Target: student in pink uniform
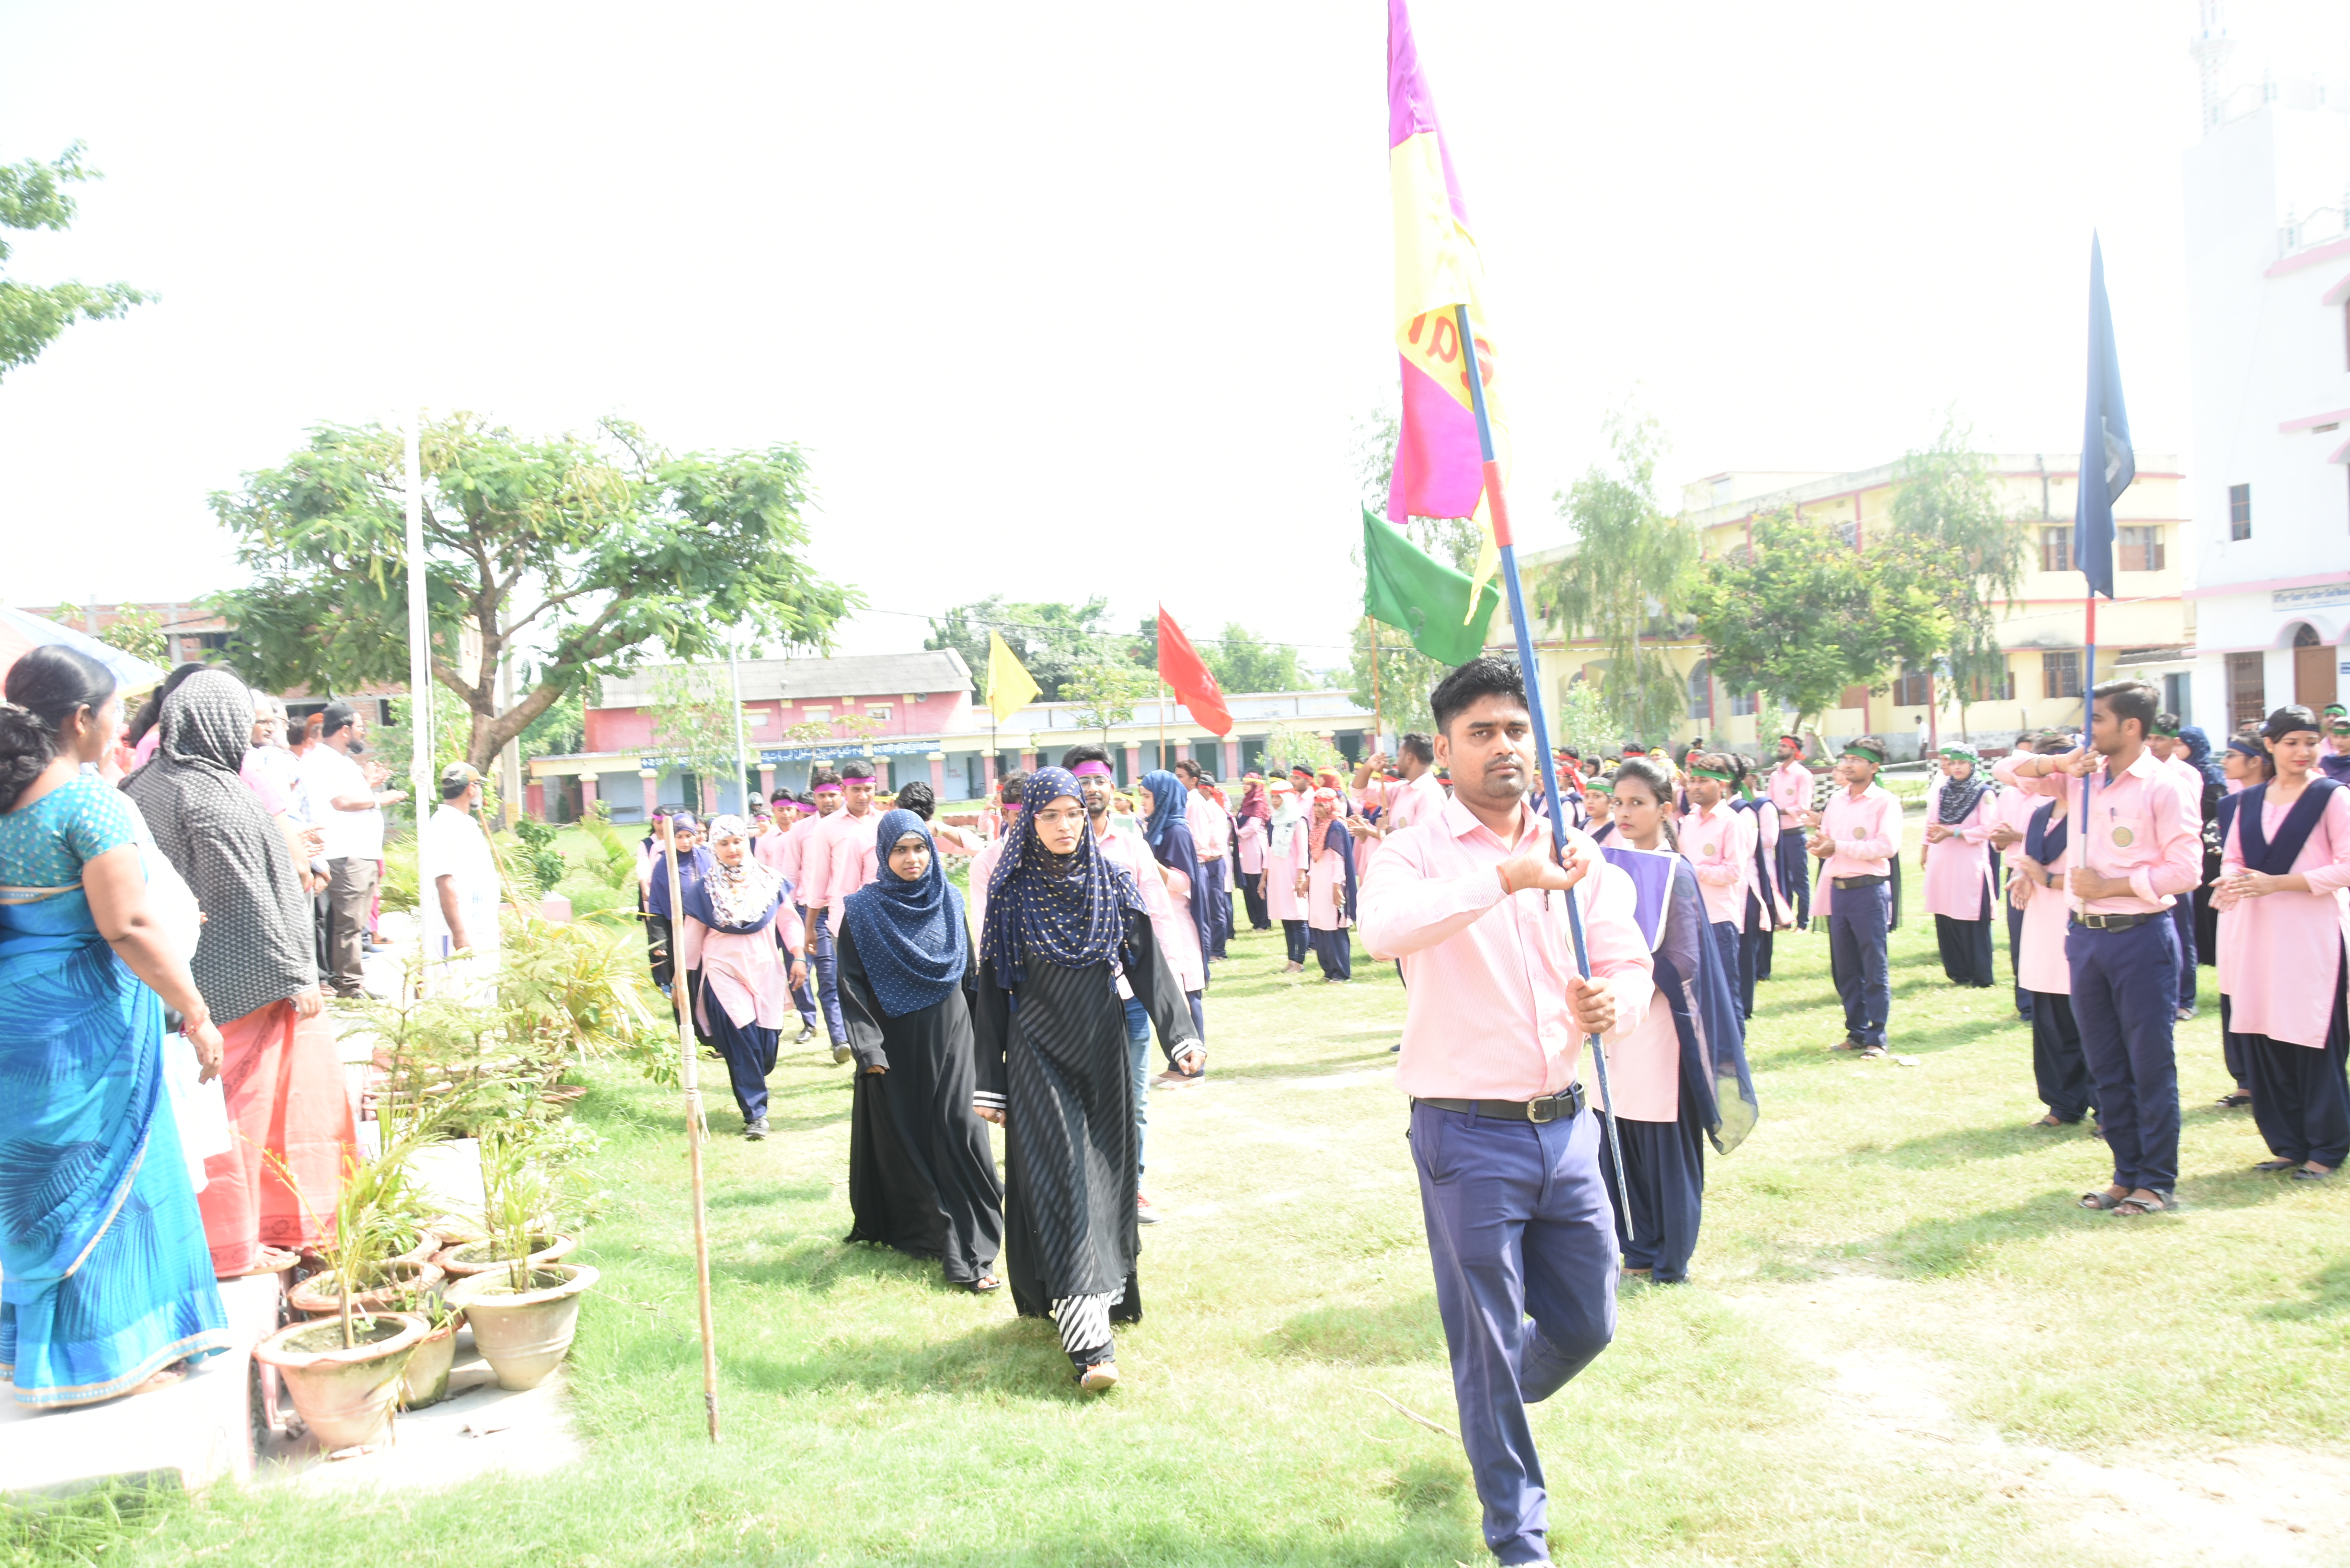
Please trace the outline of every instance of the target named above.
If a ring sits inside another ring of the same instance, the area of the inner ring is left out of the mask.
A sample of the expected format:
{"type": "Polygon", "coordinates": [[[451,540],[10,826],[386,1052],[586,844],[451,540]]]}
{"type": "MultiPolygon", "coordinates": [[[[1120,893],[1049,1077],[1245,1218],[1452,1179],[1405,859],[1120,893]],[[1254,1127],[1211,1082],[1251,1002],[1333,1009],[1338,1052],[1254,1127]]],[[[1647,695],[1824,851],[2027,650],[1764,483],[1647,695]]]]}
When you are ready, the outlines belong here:
{"type": "Polygon", "coordinates": [[[1172,770],[1187,789],[1185,810],[1201,876],[1196,898],[1204,915],[1207,949],[1204,956],[1211,961],[1225,959],[1232,923],[1230,871],[1232,828],[1231,817],[1218,795],[1208,793],[1214,786],[1196,761],[1180,759],[1172,770]]]}
{"type": "Polygon", "coordinates": [[[1941,749],[1944,783],[1924,832],[1924,903],[1935,920],[1942,966],[1950,981],[1964,987],[1990,989],[1995,982],[1991,933],[1993,903],[1990,840],[1995,828],[1995,793],[1972,748],[1953,744],[1941,749]]]}
{"type": "Polygon", "coordinates": [[[727,1064],[730,1084],[743,1119],[745,1137],[755,1141],[768,1137],[766,1076],[775,1067],[780,1028],[792,1011],[791,987],[805,981],[799,921],[784,895],[781,878],[752,856],[747,826],[739,816],[725,814],[712,820],[710,845],[713,866],[705,875],[683,888],[683,903],[676,923],[680,963],[695,980],[692,1002],[698,1031],[715,1044],[727,1064]]]}
{"type": "MultiPolygon", "coordinates": [[[[2064,951],[2069,912],[2064,888],[2070,866],[2064,799],[2047,800],[2012,787],[2002,793],[2001,801],[2022,804],[2027,810],[2023,834],[2010,853],[2009,904],[2018,918],[2019,939],[2013,950],[2017,983],[2031,1000],[2035,1087],[2046,1111],[2034,1125],[2047,1128],[2077,1124],[2095,1111],[2095,1091],[2070,1004],[2070,966],[2064,951]]],[[[2062,736],[2042,735],[2031,754],[2061,754],[2071,748],[2062,736]]],[[[2000,765],[2005,768],[2026,753],[2021,752],[2000,765]]]]}
{"type": "MultiPolygon", "coordinates": [[[[2008,859],[2022,852],[2033,813],[2040,802],[2036,797],[2013,788],[2002,788],[1992,797],[1991,847],[1995,856],[2008,859]]],[[[2012,975],[2015,975],[2014,1000],[2019,1020],[2031,1023],[2034,1019],[2034,993],[2022,980],[2021,943],[2024,915],[2024,907],[2009,898],[2004,904],[2012,975]]],[[[2035,750],[2040,737],[2019,734],[2013,752],[2020,754],[2035,750]]],[[[2070,747],[2058,745],[2060,751],[2070,747]]]]}
{"type": "Polygon", "coordinates": [[[1811,870],[1804,851],[1804,817],[1812,808],[1814,774],[1803,764],[1804,743],[1798,735],[1782,735],[1777,742],[1777,762],[1768,776],[1766,796],[1778,814],[1780,832],[1777,867],[1782,895],[1794,910],[1795,929],[1809,929],[1811,870]]]}
{"type": "MultiPolygon", "coordinates": [[[[2221,758],[2227,790],[2217,803],[2215,821],[2223,847],[2231,830],[2234,813],[2241,806],[2243,792],[2273,777],[2273,770],[2264,740],[2254,731],[2232,736],[2221,758]]],[[[2231,1029],[2231,1004],[2223,988],[2220,997],[2220,1033],[2224,1064],[2233,1084],[2232,1090],[2216,1102],[2225,1109],[2244,1109],[2253,1105],[2248,1073],[2237,1037],[2231,1029]]],[[[2212,891],[2214,914],[2213,950],[2216,954],[2230,917],[2218,906],[2216,878],[2212,891]]]]}
{"type": "MultiPolygon", "coordinates": [[[[802,857],[809,836],[804,827],[814,820],[814,805],[799,801],[788,792],[778,790],[772,795],[765,830],[752,840],[755,859],[782,880],[785,898],[798,918],[798,929],[805,930],[806,916],[798,898],[802,857]]],[[[804,978],[794,985],[793,999],[803,1025],[794,1043],[804,1045],[816,1037],[816,997],[804,978]]]]}
{"type": "Polygon", "coordinates": [[[1271,806],[1262,776],[1251,774],[1244,780],[1244,792],[1237,821],[1234,852],[1243,898],[1252,929],[1260,931],[1272,929],[1264,887],[1266,827],[1271,816],[1271,806]]]}
{"type": "Polygon", "coordinates": [[[2073,909],[2066,941],[2074,1014],[2096,1086],[2102,1129],[2114,1161],[2114,1180],[2105,1191],[2083,1194],[2080,1206],[2131,1218],[2175,1208],[2179,1125],[2175,1044],[2178,942],[2168,911],[2172,898],[2190,891],[2199,880],[2200,824],[2192,820],[2182,794],[2144,744],[2158,711],[2153,688],[2141,681],[2114,680],[2095,688],[2089,747],[2060,756],[2010,759],[2018,785],[2047,797],[2069,792],[2074,798],[2067,889],[2073,909]],[[2079,802],[2086,777],[2089,798],[2085,822],[2079,802]]]}
{"type": "Polygon", "coordinates": [[[2222,929],[2219,980],[2230,1004],[2230,1022],[2251,1085],[2254,1119],[2273,1157],[2253,1168],[2311,1181],[2328,1179],[2350,1154],[2350,1081],[2346,1081],[2345,935],[2350,911],[2350,788],[2318,774],[2319,722],[2305,707],[2293,705],[2272,711],[2262,732],[2275,763],[2275,778],[2245,792],[2232,817],[2217,897],[2230,918],[2222,929]]]}
{"type": "Polygon", "coordinates": [[[1309,941],[1327,983],[1351,981],[1352,927],[1355,919],[1357,888],[1354,864],[1354,843],[1345,823],[1339,818],[1340,798],[1336,789],[1317,788],[1307,834],[1306,861],[1300,878],[1308,913],[1309,941]]]}
{"type": "Polygon", "coordinates": [[[824,774],[813,784],[821,815],[802,861],[806,878],[801,896],[809,912],[806,953],[814,971],[836,1064],[847,1063],[851,1050],[837,992],[835,940],[839,920],[839,899],[868,884],[878,868],[871,840],[878,824],[871,764],[859,761],[846,763],[837,778],[824,774]],[[837,809],[826,810],[827,793],[838,796],[837,809]]]}
{"type": "Polygon", "coordinates": [[[1307,911],[1295,888],[1305,857],[1305,816],[1289,782],[1276,778],[1270,784],[1273,815],[1267,827],[1265,887],[1268,913],[1284,927],[1287,961],[1284,973],[1302,973],[1308,947],[1307,911]]]}
{"type": "Polygon", "coordinates": [[[1548,1562],[1546,1491],[1526,1407],[1554,1395],[1605,1349],[1614,1334],[1618,1254],[1601,1165],[1601,1127],[1586,1111],[1579,1075],[1585,1038],[1621,1041],[1640,1025],[1654,991],[1653,964],[1634,915],[1633,885],[1581,834],[1569,831],[1565,864],[1554,860],[1552,830],[1525,801],[1539,778],[1524,690],[1515,665],[1489,656],[1459,667],[1431,694],[1441,758],[1452,765],[1456,794],[1440,813],[1385,846],[1364,886],[1362,937],[1372,954],[1405,960],[1408,1008],[1398,1085],[1413,1097],[1409,1134],[1464,1447],[1482,1508],[1485,1543],[1503,1563],[1548,1562]],[[1578,975],[1560,898],[1577,899],[1594,979],[1578,975]]]}
{"type": "Polygon", "coordinates": [[[1892,917],[1890,872],[1901,846],[1901,805],[1874,780],[1886,757],[1883,741],[1868,734],[1847,743],[1836,767],[1839,788],[1818,814],[1806,813],[1806,825],[1814,829],[1807,852],[1825,863],[1819,898],[1829,920],[1832,974],[1844,1006],[1846,1036],[1831,1049],[1857,1051],[1869,1059],[1885,1056],[1889,1010],[1888,936],[1892,917]]]}
{"type": "MultiPolygon", "coordinates": [[[[1210,934],[1206,911],[1199,903],[1201,881],[1186,812],[1186,791],[1178,775],[1169,770],[1153,770],[1143,776],[1138,800],[1145,836],[1173,909],[1165,938],[1168,964],[1183,988],[1198,1039],[1205,1040],[1203,993],[1208,982],[1210,934]]],[[[1171,1067],[1159,1080],[1163,1085],[1196,1082],[1205,1070],[1171,1067]]]]}
{"type": "Polygon", "coordinates": [[[1688,792],[1692,810],[1679,823],[1677,834],[1679,853],[1690,861],[1701,891],[1713,941],[1725,973],[1735,975],[1739,969],[1739,950],[1757,831],[1750,815],[1736,810],[1726,800],[1732,774],[1725,760],[1711,753],[1692,753],[1688,758],[1688,792]]]}

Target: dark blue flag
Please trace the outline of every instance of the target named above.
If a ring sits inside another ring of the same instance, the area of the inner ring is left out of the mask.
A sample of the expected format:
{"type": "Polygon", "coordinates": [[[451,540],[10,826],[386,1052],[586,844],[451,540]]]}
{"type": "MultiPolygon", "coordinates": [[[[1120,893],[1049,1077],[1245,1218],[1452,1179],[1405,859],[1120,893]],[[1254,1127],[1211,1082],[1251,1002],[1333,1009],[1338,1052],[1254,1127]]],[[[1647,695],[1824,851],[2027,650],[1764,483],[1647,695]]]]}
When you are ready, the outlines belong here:
{"type": "Polygon", "coordinates": [[[2116,343],[2104,278],[2101,248],[2093,233],[2090,286],[2087,393],[2075,517],[2075,563],[2085,575],[2091,593],[2115,597],[2113,504],[2135,479],[2135,459],[2119,376],[2116,343]]]}

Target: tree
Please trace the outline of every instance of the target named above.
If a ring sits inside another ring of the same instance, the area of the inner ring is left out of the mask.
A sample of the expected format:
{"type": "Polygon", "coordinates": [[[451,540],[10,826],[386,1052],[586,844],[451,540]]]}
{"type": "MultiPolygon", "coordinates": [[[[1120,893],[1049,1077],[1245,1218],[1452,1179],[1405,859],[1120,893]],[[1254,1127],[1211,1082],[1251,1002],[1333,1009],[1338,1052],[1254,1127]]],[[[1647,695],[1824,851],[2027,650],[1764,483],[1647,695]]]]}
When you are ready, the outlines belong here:
{"type": "Polygon", "coordinates": [[[1572,550],[1533,587],[1534,614],[1559,621],[1570,638],[1589,636],[1598,643],[1598,697],[1621,730],[1638,737],[1664,734],[1682,714],[1686,691],[1659,641],[1678,629],[1684,595],[1700,552],[1695,532],[1682,517],[1663,514],[1653,498],[1654,472],[1662,444],[1660,429],[1653,419],[1617,414],[1608,426],[1613,469],[1594,465],[1556,500],[1575,537],[1572,550]]]}
{"type": "Polygon", "coordinates": [[[1923,562],[1931,566],[1937,597],[1951,624],[1948,640],[1929,658],[1945,670],[1956,687],[1963,726],[1972,691],[2004,675],[2006,656],[1999,642],[1997,618],[2019,595],[2028,557],[2022,535],[2004,514],[1986,456],[1970,450],[1970,431],[1950,416],[1932,445],[1904,458],[1902,481],[1890,504],[1896,529],[1924,544],[1923,562]]]}
{"type": "Polygon", "coordinates": [[[1105,657],[1090,660],[1063,679],[1063,700],[1077,704],[1075,716],[1085,727],[1099,729],[1105,747],[1108,746],[1110,727],[1131,721],[1138,701],[1157,692],[1156,674],[1117,658],[1105,657]]]}
{"type": "MultiPolygon", "coordinates": [[[[40,287],[0,276],[0,377],[29,364],[76,319],[97,321],[123,317],[130,307],[156,297],[123,283],[92,286],[71,280],[40,287]]],[[[100,178],[100,173],[81,162],[86,145],[77,140],[50,163],[33,160],[0,166],[0,229],[66,231],[76,214],[78,202],[63,187],[100,178]]],[[[13,247],[0,238],[0,264],[8,260],[13,247]]]]}
{"type": "Polygon", "coordinates": [[[158,615],[139,607],[119,607],[115,619],[97,635],[101,642],[152,664],[166,665],[172,662],[170,643],[158,615]]]}
{"type": "Polygon", "coordinates": [[[650,694],[654,746],[685,770],[705,778],[740,780],[744,767],[737,742],[737,714],[726,670],[674,663],[657,671],[650,694]]]}
{"type": "Polygon", "coordinates": [[[979,701],[985,701],[990,630],[1001,635],[1040,689],[1040,701],[1062,701],[1064,683],[1083,665],[1124,652],[1123,640],[1107,627],[1107,599],[1097,596],[1080,607],[1058,602],[1014,602],[1000,595],[953,607],[932,620],[925,649],[955,649],[973,673],[979,701]]]}
{"type": "Polygon", "coordinates": [[[1949,635],[1949,619],[1938,598],[1935,569],[1923,539],[1896,532],[1862,552],[1823,522],[1782,511],[1755,519],[1755,545],[1750,558],[1717,562],[1688,589],[1688,606],[1710,650],[1715,675],[1732,690],[1762,692],[1810,723],[1853,684],[1881,691],[1900,663],[1919,661],[1949,635]]]}
{"type": "Polygon", "coordinates": [[[1226,693],[1294,691],[1303,689],[1306,683],[1295,646],[1266,642],[1236,622],[1224,623],[1220,639],[1201,645],[1201,655],[1226,693]]]}
{"type": "MultiPolygon", "coordinates": [[[[464,700],[471,721],[464,757],[483,770],[504,745],[593,676],[630,670],[656,648],[682,661],[720,655],[737,628],[790,647],[818,647],[862,597],[815,573],[805,562],[805,458],[788,443],[757,452],[669,455],[630,423],[607,419],[593,435],[530,440],[463,413],[428,423],[421,432],[432,677],[464,700]],[[541,649],[536,681],[509,710],[497,707],[498,662],[520,638],[541,649]]],[[[208,601],[237,628],[228,660],[247,680],[270,690],[350,691],[368,681],[400,681],[408,670],[401,434],[374,424],[319,427],[283,467],[244,475],[243,489],[211,498],[255,583],[208,601]]]]}

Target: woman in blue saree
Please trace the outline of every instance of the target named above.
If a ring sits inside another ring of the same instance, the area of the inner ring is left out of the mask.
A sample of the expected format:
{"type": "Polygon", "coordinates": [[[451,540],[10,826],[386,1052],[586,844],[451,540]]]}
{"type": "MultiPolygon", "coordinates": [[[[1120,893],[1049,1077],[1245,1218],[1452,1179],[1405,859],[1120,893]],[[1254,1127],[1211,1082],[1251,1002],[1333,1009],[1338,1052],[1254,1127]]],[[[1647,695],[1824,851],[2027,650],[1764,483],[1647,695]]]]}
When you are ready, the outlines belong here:
{"type": "Polygon", "coordinates": [[[71,649],[44,646],[10,669],[0,710],[0,1369],[22,1405],[46,1408],[88,1404],[170,1382],[179,1364],[218,1353],[231,1343],[162,1072],[165,1003],[180,1011],[207,1079],[217,1073],[223,1046],[187,968],[148,905],[135,812],[120,793],[82,769],[111,745],[121,717],[110,673],[71,649]]]}

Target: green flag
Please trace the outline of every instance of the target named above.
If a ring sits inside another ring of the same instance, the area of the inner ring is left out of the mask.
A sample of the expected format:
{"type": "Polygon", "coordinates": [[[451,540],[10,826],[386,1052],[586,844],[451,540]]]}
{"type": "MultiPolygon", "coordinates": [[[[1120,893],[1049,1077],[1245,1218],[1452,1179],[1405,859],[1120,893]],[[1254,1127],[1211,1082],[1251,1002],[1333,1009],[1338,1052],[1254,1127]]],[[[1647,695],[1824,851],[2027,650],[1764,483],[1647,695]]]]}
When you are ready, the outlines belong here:
{"type": "Polygon", "coordinates": [[[1419,653],[1450,666],[1463,664],[1481,655],[1500,596],[1491,580],[1482,587],[1471,611],[1471,580],[1466,575],[1435,560],[1415,546],[1402,529],[1391,525],[1364,509],[1365,608],[1369,617],[1406,632],[1419,653]]]}

